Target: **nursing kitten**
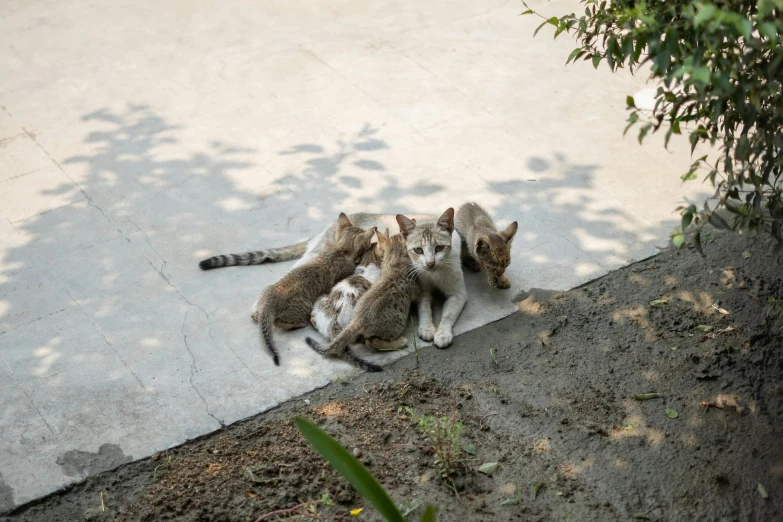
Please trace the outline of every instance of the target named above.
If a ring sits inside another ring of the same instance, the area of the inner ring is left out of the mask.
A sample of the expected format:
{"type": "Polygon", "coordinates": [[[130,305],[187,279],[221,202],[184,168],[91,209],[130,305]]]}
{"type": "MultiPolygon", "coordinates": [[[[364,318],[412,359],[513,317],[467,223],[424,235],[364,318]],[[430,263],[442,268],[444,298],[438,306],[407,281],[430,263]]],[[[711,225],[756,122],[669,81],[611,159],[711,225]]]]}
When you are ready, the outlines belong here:
{"type": "Polygon", "coordinates": [[[445,348],[451,344],[453,337],[453,326],[467,301],[467,294],[460,262],[461,242],[458,234],[454,233],[454,209],[449,207],[438,219],[419,219],[418,223],[398,214],[397,220],[406,243],[409,256],[420,286],[421,292],[417,302],[418,314],[418,336],[427,341],[433,340],[437,348],[445,348]],[[433,322],[432,313],[432,299],[436,291],[444,295],[446,299],[444,303],[440,324],[436,327],[433,322]]]}
{"type": "Polygon", "coordinates": [[[411,258],[409,258],[403,237],[398,235],[390,238],[378,233],[378,242],[382,251],[381,277],[357,302],[353,319],[327,346],[323,347],[316,341],[309,337],[305,340],[311,348],[323,355],[343,358],[360,368],[370,371],[382,371],[381,367],[363,360],[350,352],[349,345],[363,340],[368,347],[378,349],[400,349],[407,346],[407,340],[403,335],[408,322],[411,303],[419,292],[417,281],[413,275],[411,258]]]}
{"type": "Polygon", "coordinates": [[[455,227],[463,242],[462,261],[465,266],[474,271],[484,270],[490,286],[505,289],[510,288],[510,282],[504,273],[511,261],[510,246],[518,227],[516,220],[501,232],[497,230],[491,218],[483,208],[474,203],[466,203],[457,211],[455,219],[455,227]]]}
{"type": "MultiPolygon", "coordinates": [[[[353,274],[339,282],[334,286],[329,294],[318,298],[312,311],[310,321],[314,328],[322,335],[328,339],[333,339],[349,323],[353,316],[355,306],[360,297],[380,278],[381,272],[380,266],[382,253],[379,243],[375,243],[373,247],[363,254],[353,274]]],[[[389,232],[387,227],[386,232],[387,237],[389,232]]]]}
{"type": "Polygon", "coordinates": [[[341,212],[338,221],[335,242],[325,249],[319,256],[305,264],[290,271],[277,282],[267,287],[257,303],[257,307],[251,316],[258,322],[263,340],[272,355],[275,364],[279,366],[279,356],[274,344],[271,329],[272,324],[286,330],[301,328],[307,324],[313,305],[318,297],[329,291],[334,284],[353,273],[356,261],[371,247],[371,240],[375,233],[374,229],[366,231],[354,226],[347,216],[341,212]]]}

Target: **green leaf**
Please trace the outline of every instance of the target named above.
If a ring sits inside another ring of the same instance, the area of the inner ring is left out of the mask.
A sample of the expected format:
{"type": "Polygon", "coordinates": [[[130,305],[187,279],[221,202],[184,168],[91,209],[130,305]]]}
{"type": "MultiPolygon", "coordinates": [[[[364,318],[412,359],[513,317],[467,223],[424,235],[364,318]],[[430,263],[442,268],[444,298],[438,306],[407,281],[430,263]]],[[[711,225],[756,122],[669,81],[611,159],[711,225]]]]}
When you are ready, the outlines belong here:
{"type": "Polygon", "coordinates": [[[672,237],[672,241],[675,247],[675,248],[679,250],[682,246],[684,242],[685,238],[683,234],[677,234],[672,237]]]}
{"type": "Polygon", "coordinates": [[[697,325],[695,328],[701,332],[703,333],[707,333],[711,332],[714,328],[713,326],[707,325],[697,325]]]}
{"type": "Polygon", "coordinates": [[[368,470],[351,454],[336,441],[311,422],[296,416],[295,422],[298,429],[308,441],[334,468],[342,476],[366,499],[370,502],[388,522],[405,522],[404,518],[395,504],[383,488],[368,470]]]}
{"type": "Polygon", "coordinates": [[[596,68],[597,69],[601,59],[601,55],[599,54],[594,54],[592,57],[592,63],[595,69],[596,68]]]}
{"type": "Polygon", "coordinates": [[[683,214],[681,221],[681,232],[685,232],[687,228],[691,223],[693,218],[693,213],[689,211],[683,214]]]}
{"type": "Polygon", "coordinates": [[[567,59],[566,64],[570,63],[572,60],[578,57],[578,54],[583,50],[580,48],[575,48],[570,54],[567,59]]]}
{"type": "Polygon", "coordinates": [[[764,486],[759,482],[757,482],[757,491],[759,495],[760,495],[762,499],[768,499],[768,494],[764,486]]]}
{"type": "Polygon", "coordinates": [[[653,126],[651,123],[647,123],[640,129],[638,137],[638,141],[641,146],[642,143],[644,138],[645,138],[649,131],[653,126]]]}
{"type": "Polygon", "coordinates": [[[533,36],[535,37],[540,30],[542,28],[549,23],[548,20],[540,24],[536,29],[533,36]]]}
{"type": "Polygon", "coordinates": [[[499,463],[495,462],[491,462],[489,463],[485,463],[480,466],[478,470],[480,472],[488,475],[492,475],[499,467],[499,463]]]}
{"type": "Polygon", "coordinates": [[[740,34],[747,40],[750,39],[753,27],[751,21],[745,18],[741,18],[735,22],[735,27],[740,34]]]}
{"type": "Polygon", "coordinates": [[[627,106],[633,108],[635,107],[635,101],[633,97],[629,95],[626,99],[627,106]]]}
{"type": "Polygon", "coordinates": [[[634,399],[641,401],[651,400],[654,399],[658,398],[662,398],[664,395],[660,393],[643,393],[639,394],[634,394],[634,399]]]}
{"type": "Polygon", "coordinates": [[[758,29],[759,33],[769,39],[772,44],[775,44],[777,40],[777,29],[775,24],[769,22],[766,22],[759,24],[758,29]]]}
{"type": "Polygon", "coordinates": [[[462,446],[463,451],[471,455],[475,455],[476,453],[476,448],[474,443],[470,442],[469,442],[462,446]]]}
{"type": "Polygon", "coordinates": [[[656,299],[658,300],[653,300],[649,303],[651,307],[656,308],[662,309],[665,308],[669,301],[665,299],[656,299]]]}
{"type": "Polygon", "coordinates": [[[694,169],[689,171],[681,176],[681,180],[686,181],[694,180],[697,179],[697,175],[694,169]]]}
{"type": "Polygon", "coordinates": [[[529,15],[530,14],[534,14],[534,11],[531,9],[527,9],[526,11],[522,12],[519,16],[529,15]]]}
{"type": "Polygon", "coordinates": [[[694,18],[693,22],[695,27],[697,28],[701,25],[713,19],[719,11],[714,5],[708,4],[701,7],[698,12],[694,18]]]}
{"type": "Polygon", "coordinates": [[[433,505],[427,505],[420,519],[420,522],[436,522],[437,518],[438,507],[433,505]]]}
{"type": "Polygon", "coordinates": [[[705,67],[698,67],[693,70],[691,74],[691,78],[696,81],[706,84],[710,83],[711,76],[711,72],[709,68],[705,67]]]}
{"type": "Polygon", "coordinates": [[[749,259],[752,257],[752,253],[748,251],[743,251],[742,254],[741,254],[744,259],[749,259]]]}
{"type": "Polygon", "coordinates": [[[668,408],[665,411],[665,415],[669,418],[674,419],[679,417],[678,413],[674,409],[668,408]]]}

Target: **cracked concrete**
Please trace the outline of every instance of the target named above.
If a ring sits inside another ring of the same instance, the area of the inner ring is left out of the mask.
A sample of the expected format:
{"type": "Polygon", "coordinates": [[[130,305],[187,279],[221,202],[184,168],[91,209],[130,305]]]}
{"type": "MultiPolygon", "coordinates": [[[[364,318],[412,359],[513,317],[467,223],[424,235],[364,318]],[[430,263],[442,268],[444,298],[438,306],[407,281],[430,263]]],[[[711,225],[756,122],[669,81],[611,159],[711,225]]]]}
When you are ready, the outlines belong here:
{"type": "MultiPolygon", "coordinates": [[[[328,9],[310,3],[209,4],[202,1],[91,3],[48,0],[7,5],[0,24],[0,344],[0,511],[33,500],[98,470],[88,465],[65,473],[62,455],[94,455],[104,448],[122,448],[100,467],[119,465],[130,454],[139,459],[262,411],[354,371],[342,362],[322,360],[304,345],[305,331],[276,334],[283,366],[273,366],[246,311],[263,289],[290,268],[291,263],[200,272],[196,263],[206,256],[294,243],[315,234],[342,211],[417,212],[437,213],[471,199],[485,206],[502,226],[516,219],[521,225],[513,244],[512,289],[502,292],[487,288],[479,274],[465,276],[471,298],[455,329],[457,335],[514,312],[513,297],[536,287],[547,291],[568,289],[656,251],[679,221],[671,209],[706,195],[701,186],[682,186],[678,177],[690,164],[687,142],[673,140],[666,152],[656,135],[641,149],[632,137],[622,140],[626,97],[646,88],[641,76],[613,75],[585,64],[562,66],[573,45],[567,38],[532,37],[536,21],[520,16],[518,2],[444,0],[421,3],[339,1],[328,9]]],[[[577,2],[547,2],[546,11],[559,16],[577,2]]],[[[369,355],[386,363],[403,354],[369,355]]]]}

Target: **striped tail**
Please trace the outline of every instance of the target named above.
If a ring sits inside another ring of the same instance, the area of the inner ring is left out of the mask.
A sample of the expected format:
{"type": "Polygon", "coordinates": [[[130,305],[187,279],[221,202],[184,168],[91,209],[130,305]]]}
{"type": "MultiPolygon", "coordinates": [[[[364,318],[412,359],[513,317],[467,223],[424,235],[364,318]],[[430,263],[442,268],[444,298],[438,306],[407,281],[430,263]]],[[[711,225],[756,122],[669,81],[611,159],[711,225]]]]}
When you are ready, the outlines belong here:
{"type": "MultiPolygon", "coordinates": [[[[342,354],[335,354],[351,364],[359,368],[369,372],[379,372],[384,371],[382,367],[369,362],[359,357],[352,353],[346,343],[342,354]]],[[[327,352],[328,350],[332,350],[334,345],[334,340],[329,346],[325,347],[321,346],[317,341],[310,337],[306,337],[306,342],[313,350],[322,355],[327,355],[335,352],[327,352]]]]}
{"type": "Polygon", "coordinates": [[[307,247],[308,241],[304,241],[291,245],[263,250],[247,252],[239,254],[219,255],[203,260],[199,263],[199,267],[203,270],[208,270],[222,267],[256,265],[268,262],[278,262],[287,261],[299,258],[305,253],[307,247]]]}
{"type": "Polygon", "coordinates": [[[264,297],[260,307],[260,311],[258,321],[260,332],[265,345],[271,354],[275,365],[279,367],[279,355],[275,347],[272,332],[272,318],[274,311],[270,299],[264,297]]]}
{"type": "Polygon", "coordinates": [[[334,357],[343,357],[343,354],[347,351],[350,344],[355,341],[360,333],[355,321],[351,321],[328,345],[323,347],[316,341],[308,336],[306,339],[307,344],[315,351],[322,355],[334,357]]]}
{"type": "Polygon", "coordinates": [[[384,371],[382,367],[365,360],[359,357],[352,353],[350,349],[345,351],[344,359],[351,364],[359,368],[369,372],[379,372],[384,371]]]}

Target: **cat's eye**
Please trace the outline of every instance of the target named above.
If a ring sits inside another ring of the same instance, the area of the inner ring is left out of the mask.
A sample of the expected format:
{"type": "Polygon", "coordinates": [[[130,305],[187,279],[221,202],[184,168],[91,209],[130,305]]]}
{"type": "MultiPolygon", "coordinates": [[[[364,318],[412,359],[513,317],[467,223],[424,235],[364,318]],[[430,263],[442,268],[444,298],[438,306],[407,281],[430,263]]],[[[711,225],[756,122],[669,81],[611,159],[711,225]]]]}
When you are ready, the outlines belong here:
{"type": "Polygon", "coordinates": [[[443,245],[439,245],[435,247],[435,252],[440,252],[444,250],[445,246],[443,245]]]}
{"type": "Polygon", "coordinates": [[[423,253],[423,249],[420,247],[416,247],[418,248],[414,248],[414,252],[419,255],[422,255],[423,253]]]}

